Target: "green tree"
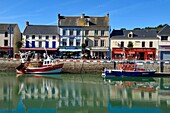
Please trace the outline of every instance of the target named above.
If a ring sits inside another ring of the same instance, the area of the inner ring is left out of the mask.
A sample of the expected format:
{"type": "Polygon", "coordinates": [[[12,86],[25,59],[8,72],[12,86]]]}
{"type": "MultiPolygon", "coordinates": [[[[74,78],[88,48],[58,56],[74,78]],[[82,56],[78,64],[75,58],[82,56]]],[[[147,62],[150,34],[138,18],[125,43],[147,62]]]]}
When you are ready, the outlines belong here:
{"type": "Polygon", "coordinates": [[[130,49],[133,48],[134,45],[133,44],[131,41],[129,41],[127,46],[129,50],[130,49]]]}
{"type": "Polygon", "coordinates": [[[85,42],[84,44],[83,42],[81,46],[82,50],[83,55],[84,54],[86,46],[85,42]]]}
{"type": "Polygon", "coordinates": [[[18,50],[23,46],[23,42],[21,41],[17,41],[16,44],[16,46],[18,50]]]}
{"type": "Polygon", "coordinates": [[[141,28],[134,28],[134,30],[141,30],[141,28]]]}
{"type": "Polygon", "coordinates": [[[126,28],[122,28],[119,30],[126,30],[126,28]]]}

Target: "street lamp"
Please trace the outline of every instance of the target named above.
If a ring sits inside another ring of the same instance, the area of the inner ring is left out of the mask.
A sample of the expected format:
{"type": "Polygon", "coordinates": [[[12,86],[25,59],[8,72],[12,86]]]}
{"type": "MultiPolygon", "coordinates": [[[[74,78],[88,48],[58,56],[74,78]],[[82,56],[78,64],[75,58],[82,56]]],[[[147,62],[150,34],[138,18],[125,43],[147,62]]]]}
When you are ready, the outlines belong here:
{"type": "Polygon", "coordinates": [[[11,41],[11,36],[13,29],[12,25],[10,24],[9,23],[8,30],[10,34],[10,39],[9,46],[10,44],[9,52],[9,56],[10,58],[12,54],[10,53],[12,53],[11,48],[12,48],[11,41]]]}

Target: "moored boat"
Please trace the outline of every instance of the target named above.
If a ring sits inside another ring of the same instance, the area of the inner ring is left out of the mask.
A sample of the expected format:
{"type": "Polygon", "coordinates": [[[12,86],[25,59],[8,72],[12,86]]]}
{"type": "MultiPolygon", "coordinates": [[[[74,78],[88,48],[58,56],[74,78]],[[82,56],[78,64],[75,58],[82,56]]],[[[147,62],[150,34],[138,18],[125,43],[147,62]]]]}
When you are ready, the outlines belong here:
{"type": "Polygon", "coordinates": [[[105,77],[120,76],[136,76],[134,77],[138,76],[136,77],[141,76],[152,76],[154,75],[156,71],[153,69],[144,68],[144,67],[143,63],[138,63],[126,61],[127,62],[123,62],[119,64],[118,63],[118,68],[116,69],[109,69],[105,68],[103,71],[102,76],[105,77]]]}
{"type": "Polygon", "coordinates": [[[48,57],[40,60],[37,59],[35,61],[34,59],[32,60],[23,60],[22,58],[22,61],[20,65],[16,68],[16,73],[19,74],[49,74],[60,73],[62,70],[64,63],[56,63],[56,61],[48,57]]]}

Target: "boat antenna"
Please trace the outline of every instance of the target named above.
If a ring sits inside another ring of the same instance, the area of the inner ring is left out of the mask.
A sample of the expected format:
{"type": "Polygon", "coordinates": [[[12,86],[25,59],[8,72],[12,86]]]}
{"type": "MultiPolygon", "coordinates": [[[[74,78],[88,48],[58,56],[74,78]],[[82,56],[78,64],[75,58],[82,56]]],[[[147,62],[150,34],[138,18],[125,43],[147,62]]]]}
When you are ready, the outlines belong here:
{"type": "Polygon", "coordinates": [[[47,55],[47,50],[44,46],[44,49],[48,58],[49,58],[48,53],[47,55]]]}

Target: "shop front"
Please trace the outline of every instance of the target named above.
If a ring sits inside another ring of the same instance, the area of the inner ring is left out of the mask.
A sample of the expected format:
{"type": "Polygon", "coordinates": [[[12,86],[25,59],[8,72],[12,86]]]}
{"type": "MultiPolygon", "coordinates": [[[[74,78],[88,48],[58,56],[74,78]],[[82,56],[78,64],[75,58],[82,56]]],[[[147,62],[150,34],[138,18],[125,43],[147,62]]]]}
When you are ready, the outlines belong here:
{"type": "Polygon", "coordinates": [[[81,58],[81,56],[82,50],[80,46],[60,46],[59,49],[59,54],[60,58],[71,58],[76,59],[81,58]]]}
{"type": "Polygon", "coordinates": [[[170,60],[170,46],[161,46],[159,47],[160,49],[159,53],[160,51],[160,60],[170,60]]]}
{"type": "Polygon", "coordinates": [[[155,59],[156,53],[156,48],[130,48],[132,49],[124,48],[125,49],[121,48],[112,48],[112,59],[120,60],[122,59],[137,60],[151,60],[155,59]]]}
{"type": "Polygon", "coordinates": [[[2,58],[6,57],[5,58],[13,56],[13,48],[7,47],[0,47],[0,58],[4,57],[2,58]],[[12,54],[11,55],[11,56],[8,55],[12,54]]]}
{"type": "Polygon", "coordinates": [[[104,47],[106,48],[102,47],[91,47],[90,50],[90,54],[92,59],[107,59],[108,57],[108,48],[104,47]]]}

